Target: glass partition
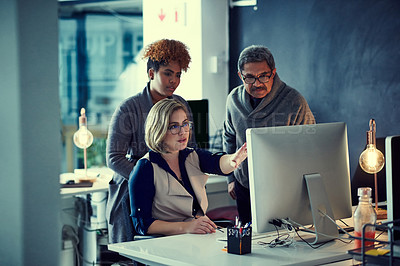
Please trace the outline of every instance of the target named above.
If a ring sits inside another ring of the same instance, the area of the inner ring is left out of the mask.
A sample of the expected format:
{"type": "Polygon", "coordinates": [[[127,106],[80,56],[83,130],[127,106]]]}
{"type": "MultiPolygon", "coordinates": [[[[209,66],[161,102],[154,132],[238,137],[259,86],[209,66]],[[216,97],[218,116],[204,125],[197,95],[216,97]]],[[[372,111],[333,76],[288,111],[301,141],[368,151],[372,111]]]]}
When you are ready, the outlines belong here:
{"type": "Polygon", "coordinates": [[[81,108],[85,108],[88,119],[88,126],[94,137],[93,145],[88,149],[88,167],[105,165],[105,142],[110,119],[117,105],[124,99],[142,89],[144,81],[139,89],[135,87],[132,80],[142,80],[145,75],[145,69],[137,73],[137,64],[135,58],[140,52],[143,46],[143,26],[141,14],[120,14],[108,8],[103,12],[73,12],[67,15],[62,11],[59,20],[59,73],[60,107],[62,126],[62,140],[63,150],[61,171],[66,172],[71,172],[76,168],[83,168],[83,152],[74,146],[72,137],[78,126],[78,118],[81,108]]]}

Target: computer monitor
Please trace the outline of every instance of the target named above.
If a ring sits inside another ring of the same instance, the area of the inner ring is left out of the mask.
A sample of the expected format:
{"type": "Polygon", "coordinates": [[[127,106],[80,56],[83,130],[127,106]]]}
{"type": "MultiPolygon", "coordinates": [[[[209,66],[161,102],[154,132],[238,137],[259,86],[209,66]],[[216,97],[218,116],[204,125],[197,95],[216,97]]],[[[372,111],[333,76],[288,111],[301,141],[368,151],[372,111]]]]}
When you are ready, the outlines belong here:
{"type": "Polygon", "coordinates": [[[202,100],[188,100],[188,103],[191,109],[193,116],[194,128],[194,132],[198,148],[209,149],[209,111],[208,102],[207,98],[202,100]]]}
{"type": "Polygon", "coordinates": [[[289,219],[301,225],[314,225],[316,232],[313,244],[326,241],[335,237],[339,234],[336,225],[320,212],[327,214],[335,220],[351,217],[352,213],[350,179],[347,132],[347,127],[345,123],[334,123],[275,127],[253,128],[247,129],[246,133],[248,152],[248,163],[253,232],[261,233],[276,230],[269,222],[274,219],[289,219]]]}
{"type": "MultiPolygon", "coordinates": [[[[386,160],[386,176],[387,216],[388,221],[400,221],[400,163],[400,136],[390,136],[386,138],[386,150],[385,154],[386,160]]],[[[400,230],[393,230],[394,235],[390,236],[395,241],[400,241],[400,230]]],[[[395,224],[398,226],[400,224],[395,224]]]]}

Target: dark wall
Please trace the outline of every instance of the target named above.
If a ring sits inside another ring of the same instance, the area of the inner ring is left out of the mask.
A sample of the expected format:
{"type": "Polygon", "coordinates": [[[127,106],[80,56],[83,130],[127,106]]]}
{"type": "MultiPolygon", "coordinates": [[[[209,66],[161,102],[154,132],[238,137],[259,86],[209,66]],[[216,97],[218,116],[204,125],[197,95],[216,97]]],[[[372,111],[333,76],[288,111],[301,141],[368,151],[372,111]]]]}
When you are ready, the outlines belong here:
{"type": "Polygon", "coordinates": [[[353,175],[358,163],[358,157],[364,148],[366,140],[366,132],[369,128],[369,119],[374,118],[377,124],[377,137],[384,137],[390,135],[400,135],[400,1],[362,0],[358,1],[340,0],[306,0],[278,1],[258,0],[257,11],[252,7],[236,7],[230,9],[230,89],[242,83],[237,76],[237,59],[241,50],[250,44],[262,44],[269,47],[275,58],[277,71],[284,82],[300,91],[307,100],[318,123],[342,121],[347,123],[348,129],[351,174],[353,175]]]}

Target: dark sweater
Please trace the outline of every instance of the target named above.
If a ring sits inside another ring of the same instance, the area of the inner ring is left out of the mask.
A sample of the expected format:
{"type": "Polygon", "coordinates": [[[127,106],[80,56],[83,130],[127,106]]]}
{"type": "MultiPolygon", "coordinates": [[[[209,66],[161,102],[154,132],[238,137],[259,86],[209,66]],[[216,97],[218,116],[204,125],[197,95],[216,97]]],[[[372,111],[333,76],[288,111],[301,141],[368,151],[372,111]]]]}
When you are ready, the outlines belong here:
{"type": "MultiPolygon", "coordinates": [[[[270,93],[265,96],[258,105],[254,109],[251,103],[251,97],[246,91],[243,85],[241,85],[232,90],[227,99],[226,118],[224,124],[223,143],[224,151],[228,153],[234,153],[237,149],[243,145],[246,140],[246,129],[250,128],[280,126],[296,125],[303,124],[314,124],[315,120],[306,100],[299,92],[282,82],[277,74],[274,76],[274,82],[270,93]]],[[[228,177],[228,182],[232,182],[236,178],[244,187],[249,188],[248,175],[248,166],[246,159],[234,173],[228,177]]]]}

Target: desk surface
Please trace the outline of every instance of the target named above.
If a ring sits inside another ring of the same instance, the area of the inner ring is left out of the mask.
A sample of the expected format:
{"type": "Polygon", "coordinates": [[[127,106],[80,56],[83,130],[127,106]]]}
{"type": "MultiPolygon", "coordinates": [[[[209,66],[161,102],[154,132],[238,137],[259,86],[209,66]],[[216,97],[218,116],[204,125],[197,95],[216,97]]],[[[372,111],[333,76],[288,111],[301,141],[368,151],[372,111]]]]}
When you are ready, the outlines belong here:
{"type": "Polygon", "coordinates": [[[118,252],[122,255],[150,265],[254,265],[308,265],[323,264],[350,259],[351,255],[347,254],[347,250],[354,248],[354,243],[346,244],[340,241],[333,241],[324,245],[317,249],[313,249],[303,242],[297,242],[295,246],[287,247],[279,247],[271,248],[262,246],[256,243],[261,240],[268,243],[273,238],[256,239],[257,235],[253,237],[251,254],[241,255],[230,254],[222,250],[228,243],[220,240],[225,238],[226,233],[217,232],[213,234],[202,235],[188,234],[135,241],[108,245],[109,250],[118,252]]]}
{"type": "MultiPolygon", "coordinates": [[[[103,168],[94,168],[88,169],[88,172],[94,173],[98,173],[100,175],[94,183],[92,187],[61,188],[60,193],[64,198],[69,196],[86,194],[96,192],[104,192],[108,191],[109,182],[112,178],[113,172],[111,169],[105,167],[103,168]]],[[[226,190],[226,176],[217,176],[213,175],[208,179],[207,184],[210,188],[206,192],[210,192],[220,191],[222,187],[225,192],[226,190]]],[[[68,180],[74,179],[74,173],[67,173],[60,176],[60,183],[64,183],[68,180]]]]}
{"type": "MultiPolygon", "coordinates": [[[[94,168],[88,169],[88,172],[94,173],[98,173],[100,175],[94,183],[92,187],[81,187],[61,188],[60,193],[62,197],[67,197],[76,195],[80,195],[97,192],[108,192],[109,182],[112,178],[113,172],[111,169],[103,167],[105,168],[94,168]]],[[[67,180],[74,179],[74,173],[68,173],[61,175],[60,180],[61,183],[65,183],[67,180]]]]}

